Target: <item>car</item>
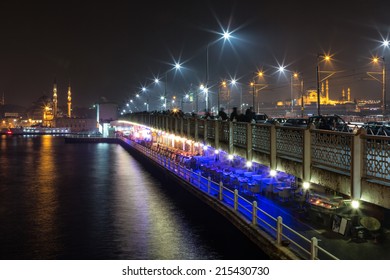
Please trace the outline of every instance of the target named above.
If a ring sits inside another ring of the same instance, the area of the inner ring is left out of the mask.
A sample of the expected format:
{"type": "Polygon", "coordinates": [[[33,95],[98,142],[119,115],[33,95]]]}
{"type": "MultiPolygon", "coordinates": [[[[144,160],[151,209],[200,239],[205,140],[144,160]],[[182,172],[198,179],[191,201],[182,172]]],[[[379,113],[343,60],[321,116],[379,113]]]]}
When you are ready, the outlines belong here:
{"type": "Polygon", "coordinates": [[[388,121],[372,121],[370,122],[364,123],[362,127],[366,130],[368,135],[369,135],[390,136],[390,122],[388,121]]]}
{"type": "Polygon", "coordinates": [[[265,121],[265,123],[270,124],[281,124],[285,123],[287,119],[282,117],[277,117],[279,118],[271,118],[265,121]]]}
{"type": "Polygon", "coordinates": [[[265,123],[268,119],[268,115],[266,114],[255,114],[253,119],[254,119],[256,123],[265,123]]]}
{"type": "Polygon", "coordinates": [[[340,116],[336,115],[316,115],[318,116],[313,116],[309,117],[308,122],[309,125],[314,124],[315,128],[318,129],[329,130],[345,132],[352,132],[352,128],[349,127],[348,123],[343,120],[340,116]]]}
{"type": "Polygon", "coordinates": [[[308,126],[308,119],[306,118],[289,118],[281,125],[288,127],[300,127],[307,128],[308,126]]]}

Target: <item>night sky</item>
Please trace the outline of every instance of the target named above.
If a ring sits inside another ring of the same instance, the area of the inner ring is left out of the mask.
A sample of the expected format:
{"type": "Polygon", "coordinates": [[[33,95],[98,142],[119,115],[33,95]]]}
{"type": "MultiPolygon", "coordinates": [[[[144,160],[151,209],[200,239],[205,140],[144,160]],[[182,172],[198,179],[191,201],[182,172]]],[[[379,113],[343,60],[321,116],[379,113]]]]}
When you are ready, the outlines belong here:
{"type": "Polygon", "coordinates": [[[303,74],[305,89],[316,87],[316,63],[319,52],[333,54],[332,71],[340,71],[331,78],[331,98],[338,98],[342,89],[350,87],[353,98],[381,98],[380,82],[367,80],[366,71],[371,71],[370,58],[374,55],[385,56],[385,60],[390,60],[390,51],[381,46],[382,40],[388,38],[390,27],[390,1],[372,0],[336,1],[252,1],[248,0],[206,1],[79,1],[0,1],[0,94],[4,94],[6,103],[29,106],[42,95],[52,95],[53,81],[57,81],[59,103],[65,104],[68,82],[72,85],[73,107],[89,106],[102,98],[122,104],[134,96],[144,84],[152,97],[157,99],[162,89],[153,84],[154,77],[163,78],[165,72],[171,69],[174,62],[182,62],[184,67],[180,73],[173,70],[168,72],[168,93],[178,95],[188,91],[191,84],[196,86],[205,81],[206,57],[206,47],[209,43],[209,85],[216,84],[222,78],[236,77],[242,85],[244,94],[250,94],[246,88],[256,70],[261,68],[266,70],[268,87],[260,96],[266,101],[285,99],[290,95],[289,74],[281,75],[275,71],[278,65],[285,65],[289,71],[298,71],[303,74]],[[230,41],[216,41],[223,30],[233,31],[230,41]]]}

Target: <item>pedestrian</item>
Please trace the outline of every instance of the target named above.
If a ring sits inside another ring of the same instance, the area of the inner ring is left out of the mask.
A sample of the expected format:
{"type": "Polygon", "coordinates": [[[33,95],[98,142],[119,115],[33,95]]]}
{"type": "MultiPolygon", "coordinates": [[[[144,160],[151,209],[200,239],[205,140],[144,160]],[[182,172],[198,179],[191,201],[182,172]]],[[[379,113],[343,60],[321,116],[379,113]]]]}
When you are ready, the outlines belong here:
{"type": "Polygon", "coordinates": [[[233,107],[232,111],[230,115],[230,121],[237,121],[238,119],[238,114],[237,107],[233,107]]]}
{"type": "Polygon", "coordinates": [[[218,111],[218,116],[223,120],[227,120],[228,118],[228,116],[224,110],[223,106],[222,108],[221,106],[219,113],[218,111]]]}

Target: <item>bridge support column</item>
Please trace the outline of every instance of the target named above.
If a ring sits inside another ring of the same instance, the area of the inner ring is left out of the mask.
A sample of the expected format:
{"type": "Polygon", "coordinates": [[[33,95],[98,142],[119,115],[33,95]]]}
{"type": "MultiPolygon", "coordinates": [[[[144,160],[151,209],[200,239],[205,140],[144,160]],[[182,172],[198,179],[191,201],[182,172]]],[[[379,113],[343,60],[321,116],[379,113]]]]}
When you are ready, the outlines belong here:
{"type": "Polygon", "coordinates": [[[198,119],[195,119],[195,133],[194,137],[196,143],[197,142],[199,141],[199,124],[198,119]]]}
{"type": "Polygon", "coordinates": [[[352,159],[351,176],[350,174],[351,180],[351,195],[352,199],[360,200],[361,196],[361,185],[362,171],[363,151],[362,146],[361,135],[365,135],[365,131],[364,129],[360,129],[357,133],[357,134],[353,136],[352,143],[352,159]]]}
{"type": "Polygon", "coordinates": [[[229,154],[233,154],[234,152],[233,135],[233,122],[229,122],[229,143],[228,150],[229,154]]]}
{"type": "Polygon", "coordinates": [[[275,125],[272,125],[270,129],[270,169],[272,170],[276,170],[277,166],[276,147],[276,129],[275,125]]]}
{"type": "Polygon", "coordinates": [[[252,149],[252,124],[248,122],[246,132],[247,132],[246,139],[246,160],[248,161],[252,161],[253,154],[252,149]]]}
{"type": "Polygon", "coordinates": [[[213,123],[215,123],[215,132],[214,130],[215,139],[214,146],[215,144],[215,149],[219,149],[219,136],[220,128],[219,130],[220,125],[220,121],[217,120],[213,123]]]}
{"type": "Polygon", "coordinates": [[[178,128],[179,127],[178,123],[179,119],[178,118],[174,118],[175,126],[175,134],[177,135],[179,133],[178,128]]]}
{"type": "MultiPolygon", "coordinates": [[[[191,139],[190,128],[190,119],[187,119],[187,138],[190,139],[191,139]]],[[[195,133],[194,138],[197,143],[198,141],[198,134],[197,136],[198,123],[196,119],[195,120],[195,133]]]]}
{"type": "Polygon", "coordinates": [[[203,138],[204,143],[207,143],[207,137],[208,139],[207,135],[208,136],[207,134],[208,128],[208,123],[207,118],[204,122],[204,140],[203,138]]]}
{"type": "Polygon", "coordinates": [[[310,182],[311,178],[311,136],[310,129],[306,129],[304,132],[303,153],[303,159],[302,176],[303,182],[310,182]]]}

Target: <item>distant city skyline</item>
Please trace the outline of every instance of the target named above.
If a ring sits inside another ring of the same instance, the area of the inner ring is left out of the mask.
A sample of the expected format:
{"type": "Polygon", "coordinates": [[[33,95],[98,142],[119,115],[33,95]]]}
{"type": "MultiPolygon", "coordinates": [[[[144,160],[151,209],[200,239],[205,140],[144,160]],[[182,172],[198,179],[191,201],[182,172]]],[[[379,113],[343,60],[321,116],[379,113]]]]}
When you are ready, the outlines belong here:
{"type": "Polygon", "coordinates": [[[70,1],[53,3],[49,1],[0,3],[0,30],[3,35],[0,51],[0,93],[4,95],[6,104],[16,104],[28,107],[42,95],[51,96],[53,81],[58,81],[58,102],[66,104],[68,83],[72,84],[72,101],[75,106],[87,107],[103,97],[111,101],[122,103],[132,98],[145,86],[149,91],[149,98],[157,99],[166,91],[170,95],[184,95],[191,85],[196,87],[205,82],[208,69],[210,92],[214,100],[220,79],[236,79],[246,96],[250,95],[249,83],[253,78],[253,73],[262,69],[266,72],[268,86],[259,96],[265,101],[287,100],[290,95],[290,76],[293,70],[303,74],[304,89],[316,88],[316,67],[318,54],[332,54],[333,66],[320,65],[322,70],[335,71],[335,75],[329,79],[330,97],[335,100],[343,89],[351,88],[352,98],[381,99],[381,83],[370,78],[367,72],[380,72],[379,67],[373,68],[371,62],[373,56],[384,57],[386,64],[390,59],[390,50],[382,46],[383,40],[389,39],[390,21],[386,13],[390,5],[387,1],[373,0],[344,1],[342,7],[335,1],[328,1],[322,6],[301,1],[282,3],[262,2],[250,0],[236,1],[169,1],[162,3],[140,3],[136,10],[131,2],[114,0],[109,3],[82,2],[70,1]],[[167,84],[156,87],[153,82],[156,77],[163,79],[166,71],[167,84]],[[223,31],[232,32],[230,41],[219,40],[223,31]],[[182,63],[183,69],[179,72],[170,70],[174,62],[182,63]],[[286,66],[286,72],[282,75],[276,69],[280,66],[286,66]],[[208,66],[206,71],[206,51],[208,55],[208,66]]]}

